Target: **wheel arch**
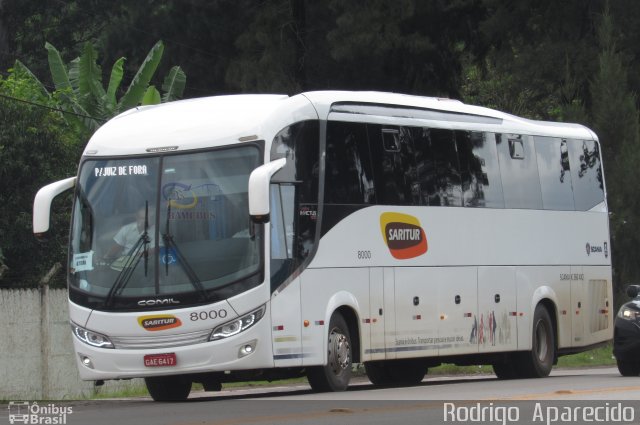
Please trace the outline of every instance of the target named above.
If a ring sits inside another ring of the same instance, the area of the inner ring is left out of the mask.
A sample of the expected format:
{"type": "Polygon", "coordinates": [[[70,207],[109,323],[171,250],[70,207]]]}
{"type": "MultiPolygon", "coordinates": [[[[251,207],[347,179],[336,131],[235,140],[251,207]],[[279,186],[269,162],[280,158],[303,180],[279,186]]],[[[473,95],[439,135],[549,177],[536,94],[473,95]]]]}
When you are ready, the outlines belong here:
{"type": "Polygon", "coordinates": [[[360,309],[356,297],[352,294],[345,291],[341,291],[333,296],[330,300],[327,307],[326,323],[328,324],[333,314],[338,313],[342,316],[347,324],[352,346],[353,363],[359,363],[361,360],[361,340],[360,317],[359,313],[360,309]]]}

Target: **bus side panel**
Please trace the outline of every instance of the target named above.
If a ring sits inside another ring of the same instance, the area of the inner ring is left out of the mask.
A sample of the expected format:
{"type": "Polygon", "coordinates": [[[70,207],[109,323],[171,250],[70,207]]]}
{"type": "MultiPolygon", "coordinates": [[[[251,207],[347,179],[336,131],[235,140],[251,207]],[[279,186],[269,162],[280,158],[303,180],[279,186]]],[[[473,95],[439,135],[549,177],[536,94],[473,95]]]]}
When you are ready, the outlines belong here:
{"type": "Polygon", "coordinates": [[[300,305],[300,280],[297,278],[281,292],[272,296],[271,307],[272,341],[275,367],[290,367],[301,366],[303,356],[301,334],[302,323],[300,305]]]}
{"type": "Polygon", "coordinates": [[[556,318],[556,331],[558,344],[563,347],[568,341],[570,337],[571,316],[569,315],[571,303],[571,281],[566,279],[566,274],[572,271],[572,267],[564,266],[526,266],[517,268],[516,272],[517,292],[517,306],[518,350],[530,350],[532,342],[533,315],[537,304],[544,300],[549,300],[553,305],[552,311],[549,312],[552,318],[556,318]]]}
{"type": "Polygon", "coordinates": [[[581,266],[571,266],[571,306],[569,311],[571,316],[572,332],[572,340],[571,347],[578,347],[586,344],[585,339],[585,326],[583,318],[586,305],[586,301],[584,280],[583,267],[581,266]]]}
{"type": "MultiPolygon", "coordinates": [[[[369,310],[369,268],[344,268],[306,269],[301,275],[301,301],[302,321],[308,321],[309,325],[302,328],[303,365],[308,366],[325,364],[327,355],[327,343],[329,327],[331,316],[338,308],[345,307],[350,308],[355,314],[356,321],[350,324],[360,332],[360,347],[370,347],[370,334],[361,322],[363,317],[367,317],[369,310]]],[[[351,335],[353,346],[356,335],[351,335]]]]}
{"type": "Polygon", "coordinates": [[[439,355],[473,354],[478,352],[478,339],[474,337],[474,319],[478,314],[478,294],[477,267],[445,267],[432,269],[438,274],[438,303],[437,318],[439,355]]]}
{"type": "Polygon", "coordinates": [[[516,351],[518,342],[517,313],[515,267],[478,267],[478,317],[473,319],[477,323],[475,337],[481,353],[505,351],[516,351]]]}
{"type": "Polygon", "coordinates": [[[402,268],[394,268],[395,280],[395,313],[396,329],[393,348],[398,358],[438,356],[439,352],[438,333],[439,318],[438,307],[438,291],[441,285],[451,283],[443,281],[438,268],[422,267],[410,267],[402,268]]]}
{"type": "Polygon", "coordinates": [[[370,268],[369,291],[369,303],[370,307],[368,316],[363,318],[362,325],[363,332],[367,332],[368,327],[370,345],[361,347],[364,354],[363,361],[378,360],[384,360],[386,356],[385,331],[386,322],[385,317],[385,293],[384,268],[370,268]]]}
{"type": "Polygon", "coordinates": [[[589,310],[584,316],[588,344],[595,344],[603,341],[610,340],[613,336],[613,320],[615,312],[613,310],[612,280],[610,267],[601,266],[584,266],[583,271],[585,278],[587,301],[589,310]]]}

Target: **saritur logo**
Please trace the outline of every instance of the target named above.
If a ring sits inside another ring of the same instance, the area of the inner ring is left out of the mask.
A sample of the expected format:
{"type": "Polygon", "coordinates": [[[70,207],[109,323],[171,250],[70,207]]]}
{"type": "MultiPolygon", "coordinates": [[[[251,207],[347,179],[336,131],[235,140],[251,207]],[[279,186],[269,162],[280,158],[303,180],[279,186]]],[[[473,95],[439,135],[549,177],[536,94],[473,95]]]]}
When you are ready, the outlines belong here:
{"type": "Polygon", "coordinates": [[[397,259],[410,259],[421,255],[427,252],[428,248],[427,240],[425,232],[418,219],[410,215],[398,213],[387,213],[381,214],[380,219],[381,230],[383,238],[389,249],[392,256],[397,259]]]}
{"type": "Polygon", "coordinates": [[[149,331],[156,331],[165,330],[178,327],[182,325],[180,319],[172,315],[154,315],[150,316],[144,316],[138,317],[138,323],[145,329],[149,331]]]}

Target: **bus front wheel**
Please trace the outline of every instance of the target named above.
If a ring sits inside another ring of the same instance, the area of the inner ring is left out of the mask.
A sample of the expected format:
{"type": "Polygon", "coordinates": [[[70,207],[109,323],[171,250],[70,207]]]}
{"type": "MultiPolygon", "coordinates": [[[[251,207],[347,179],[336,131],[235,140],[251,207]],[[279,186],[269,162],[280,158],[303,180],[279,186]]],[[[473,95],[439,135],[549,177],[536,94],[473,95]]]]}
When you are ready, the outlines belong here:
{"type": "Polygon", "coordinates": [[[192,382],[184,377],[177,375],[173,376],[157,377],[151,377],[145,378],[145,383],[148,391],[154,401],[162,402],[175,401],[182,401],[186,400],[191,390],[192,382]]]}
{"type": "Polygon", "coordinates": [[[314,391],[322,392],[331,391],[343,391],[347,389],[351,377],[352,359],[352,351],[349,331],[345,319],[338,313],[334,313],[329,324],[328,341],[327,364],[323,366],[310,367],[307,373],[307,377],[310,385],[314,391]]]}

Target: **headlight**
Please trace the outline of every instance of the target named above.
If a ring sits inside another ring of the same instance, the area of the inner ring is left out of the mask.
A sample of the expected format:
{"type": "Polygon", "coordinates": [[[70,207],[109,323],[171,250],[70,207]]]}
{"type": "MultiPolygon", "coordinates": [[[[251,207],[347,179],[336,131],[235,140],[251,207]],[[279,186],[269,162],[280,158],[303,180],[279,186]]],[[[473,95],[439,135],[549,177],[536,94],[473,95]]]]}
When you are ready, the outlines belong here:
{"type": "Polygon", "coordinates": [[[252,312],[234,320],[217,327],[211,333],[209,340],[217,340],[229,337],[240,333],[251,327],[263,317],[266,308],[263,304],[263,306],[252,312]]]}
{"type": "Polygon", "coordinates": [[[640,316],[640,312],[623,306],[619,311],[618,313],[618,317],[623,319],[630,320],[635,320],[639,318],[640,316]]]}
{"type": "Polygon", "coordinates": [[[111,349],[115,348],[113,344],[109,339],[109,338],[101,334],[91,331],[79,326],[72,322],[71,327],[74,335],[83,342],[91,346],[101,348],[107,348],[111,349]]]}

